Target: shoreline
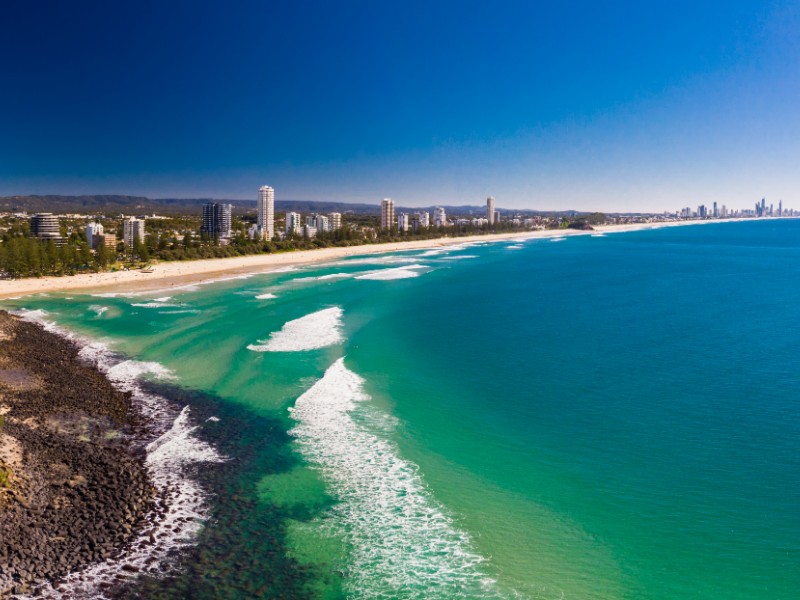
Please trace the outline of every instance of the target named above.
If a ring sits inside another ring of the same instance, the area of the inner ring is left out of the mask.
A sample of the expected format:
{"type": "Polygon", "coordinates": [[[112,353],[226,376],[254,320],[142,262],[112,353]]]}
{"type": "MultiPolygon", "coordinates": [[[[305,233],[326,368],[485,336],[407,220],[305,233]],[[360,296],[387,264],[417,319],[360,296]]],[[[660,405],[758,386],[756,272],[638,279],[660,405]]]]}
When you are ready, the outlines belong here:
{"type": "Polygon", "coordinates": [[[218,275],[239,275],[257,272],[267,272],[271,269],[327,262],[348,257],[413,250],[422,250],[475,242],[494,242],[519,239],[542,239],[580,235],[616,233],[668,227],[763,220],[749,218],[745,219],[724,219],[596,226],[593,230],[577,230],[567,229],[526,231],[399,242],[327,248],[270,254],[261,254],[238,257],[164,262],[155,264],[153,273],[143,273],[137,270],[84,274],[58,277],[54,276],[13,280],[0,280],[0,300],[39,293],[84,290],[90,291],[111,288],[121,291],[145,291],[151,289],[166,289],[170,287],[202,282],[218,275]]]}
{"type": "Polygon", "coordinates": [[[155,501],[154,489],[141,452],[132,443],[142,425],[131,403],[130,395],[115,388],[102,372],[81,360],[80,347],[68,338],[2,311],[0,315],[0,411],[5,418],[0,433],[0,461],[9,477],[0,488],[0,594],[35,594],[41,586],[57,588],[70,574],[106,560],[114,560],[145,526],[155,501]],[[74,386],[77,379],[84,385],[74,386]]]}

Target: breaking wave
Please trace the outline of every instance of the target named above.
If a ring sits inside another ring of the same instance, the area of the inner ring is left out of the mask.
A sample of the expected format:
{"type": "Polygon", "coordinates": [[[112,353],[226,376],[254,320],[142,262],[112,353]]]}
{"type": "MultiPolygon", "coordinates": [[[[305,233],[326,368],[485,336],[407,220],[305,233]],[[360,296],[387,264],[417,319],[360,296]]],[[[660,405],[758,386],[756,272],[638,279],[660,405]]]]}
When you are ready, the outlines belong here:
{"type": "Polygon", "coordinates": [[[255,299],[260,300],[277,298],[278,296],[272,293],[264,293],[256,296],[255,295],[255,299]]]}
{"type": "Polygon", "coordinates": [[[428,268],[427,265],[417,264],[413,264],[407,266],[388,269],[383,269],[355,277],[360,280],[379,280],[384,281],[417,277],[421,274],[416,270],[419,269],[428,268]]]}
{"type": "Polygon", "coordinates": [[[294,282],[301,282],[320,281],[337,279],[341,279],[353,277],[354,274],[350,273],[335,273],[319,276],[313,276],[298,278],[291,280],[294,282]]]}
{"type": "Polygon", "coordinates": [[[88,310],[95,313],[96,317],[101,317],[109,308],[110,307],[98,305],[89,305],[88,310]]]}
{"type": "Polygon", "coordinates": [[[478,569],[484,559],[473,550],[468,535],[457,528],[453,520],[428,492],[416,465],[400,457],[394,445],[369,429],[369,405],[358,405],[370,399],[363,389],[364,379],[346,368],[343,358],[336,361],[316,383],[298,399],[290,412],[297,425],[290,431],[305,459],[317,466],[330,491],[338,501],[320,520],[321,526],[335,536],[343,539],[350,550],[347,565],[342,567],[347,596],[359,598],[477,598],[500,597],[494,582],[478,569]]]}
{"type": "Polygon", "coordinates": [[[333,307],[315,312],[295,320],[285,323],[281,330],[273,333],[268,340],[258,340],[258,344],[247,345],[248,350],[259,352],[287,352],[311,350],[342,343],[342,309],[338,307],[333,307]]]}

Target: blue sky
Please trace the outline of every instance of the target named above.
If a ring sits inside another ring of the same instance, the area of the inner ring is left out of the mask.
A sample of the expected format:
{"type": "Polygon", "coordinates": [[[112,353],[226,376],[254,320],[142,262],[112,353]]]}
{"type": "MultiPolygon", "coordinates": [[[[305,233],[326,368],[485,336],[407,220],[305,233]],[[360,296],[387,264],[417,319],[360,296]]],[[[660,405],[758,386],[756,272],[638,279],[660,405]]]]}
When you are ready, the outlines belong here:
{"type": "Polygon", "coordinates": [[[278,198],[373,202],[390,195],[402,204],[479,203],[491,193],[502,207],[597,210],[662,210],[713,202],[748,208],[761,196],[800,208],[800,3],[794,2],[537,3],[533,2],[178,2],[19,2],[3,2],[0,38],[0,195],[31,193],[120,193],[167,197],[255,198],[259,185],[271,184],[278,198]]]}

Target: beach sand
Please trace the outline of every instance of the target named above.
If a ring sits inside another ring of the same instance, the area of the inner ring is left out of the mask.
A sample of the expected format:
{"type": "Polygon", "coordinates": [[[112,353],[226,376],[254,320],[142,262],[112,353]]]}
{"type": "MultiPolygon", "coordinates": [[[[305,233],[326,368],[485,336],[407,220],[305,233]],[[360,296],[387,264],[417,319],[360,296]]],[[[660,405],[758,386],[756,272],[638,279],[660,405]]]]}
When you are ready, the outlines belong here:
{"type": "Polygon", "coordinates": [[[273,268],[325,262],[352,256],[434,248],[476,241],[487,242],[528,238],[546,238],[630,231],[675,226],[716,223],[737,219],[720,220],[663,222],[597,227],[593,230],[539,230],[413,241],[317,249],[227,258],[154,263],[152,273],[144,273],[137,270],[86,274],[57,277],[27,278],[15,280],[0,280],[0,299],[38,293],[78,290],[96,290],[112,288],[116,291],[136,291],[185,285],[202,281],[214,276],[268,271],[273,268]]]}

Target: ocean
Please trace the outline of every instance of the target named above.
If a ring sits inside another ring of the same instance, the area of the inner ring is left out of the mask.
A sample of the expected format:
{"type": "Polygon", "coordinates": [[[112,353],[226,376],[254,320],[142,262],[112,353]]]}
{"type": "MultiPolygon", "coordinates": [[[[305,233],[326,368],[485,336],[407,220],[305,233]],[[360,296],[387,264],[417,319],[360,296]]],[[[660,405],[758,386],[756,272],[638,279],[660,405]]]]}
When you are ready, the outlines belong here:
{"type": "Polygon", "coordinates": [[[122,573],[149,597],[200,598],[285,597],[297,598],[780,599],[797,598],[800,583],[800,221],[778,219],[557,238],[472,244],[355,258],[137,294],[55,294],[24,297],[1,304],[79,336],[85,353],[162,423],[162,436],[149,447],[148,466],[169,492],[173,510],[150,560],[132,555],[71,579],[77,589],[101,591],[100,584],[122,573]],[[138,576],[118,568],[127,560],[137,565],[138,576]],[[173,536],[175,522],[194,523],[173,536]]]}

